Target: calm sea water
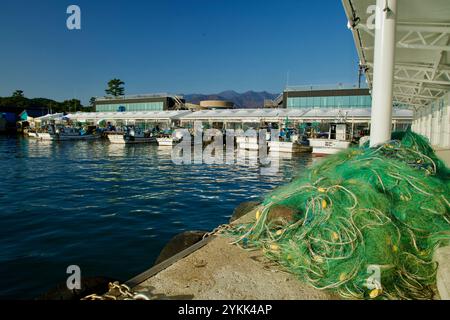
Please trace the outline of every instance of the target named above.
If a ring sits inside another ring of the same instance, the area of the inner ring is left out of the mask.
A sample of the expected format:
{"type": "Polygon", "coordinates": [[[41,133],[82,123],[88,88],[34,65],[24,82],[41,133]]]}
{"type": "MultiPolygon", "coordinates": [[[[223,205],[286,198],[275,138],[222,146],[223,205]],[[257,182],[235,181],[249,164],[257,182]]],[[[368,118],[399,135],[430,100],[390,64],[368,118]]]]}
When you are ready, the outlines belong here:
{"type": "Polygon", "coordinates": [[[22,138],[0,137],[0,298],[33,298],[67,279],[66,268],[70,265],[80,265],[83,276],[106,276],[123,280],[127,280],[150,267],[167,241],[180,232],[191,230],[211,230],[220,224],[227,223],[235,207],[241,202],[259,200],[270,190],[288,181],[312,162],[310,154],[281,159],[279,172],[273,176],[262,175],[257,165],[176,165],[172,163],[170,150],[151,145],[122,146],[112,145],[107,142],[45,142],[22,138]]]}

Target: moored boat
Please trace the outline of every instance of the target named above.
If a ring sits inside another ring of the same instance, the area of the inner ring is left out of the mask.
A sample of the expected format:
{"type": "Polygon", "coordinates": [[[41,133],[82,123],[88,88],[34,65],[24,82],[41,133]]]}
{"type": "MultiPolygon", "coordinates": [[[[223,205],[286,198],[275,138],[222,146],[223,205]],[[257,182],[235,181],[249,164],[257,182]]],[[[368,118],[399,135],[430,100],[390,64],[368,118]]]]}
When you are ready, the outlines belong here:
{"type": "Polygon", "coordinates": [[[108,140],[112,143],[119,144],[135,144],[148,143],[152,143],[156,142],[156,137],[152,136],[150,132],[145,132],[140,129],[132,128],[127,128],[126,132],[116,131],[107,133],[108,140]]]}
{"type": "Polygon", "coordinates": [[[326,155],[335,154],[350,147],[351,141],[347,139],[347,125],[344,123],[334,123],[330,125],[330,130],[326,138],[313,138],[309,139],[310,146],[313,148],[312,153],[316,155],[326,155]]]}
{"type": "Polygon", "coordinates": [[[78,128],[70,127],[60,127],[56,128],[54,125],[50,125],[47,132],[39,133],[36,134],[37,138],[42,140],[63,141],[91,140],[95,140],[100,138],[101,136],[97,134],[92,133],[88,133],[82,129],[78,128]]]}
{"type": "Polygon", "coordinates": [[[258,137],[254,136],[256,137],[248,136],[249,137],[242,136],[238,136],[240,137],[236,137],[236,142],[238,149],[241,149],[253,151],[257,151],[259,150],[258,137]]]}
{"type": "Polygon", "coordinates": [[[348,148],[349,148],[351,142],[349,141],[345,141],[330,139],[309,139],[310,143],[310,145],[312,148],[312,153],[318,155],[326,155],[335,154],[339,152],[348,148]]]}
{"type": "Polygon", "coordinates": [[[179,143],[183,139],[183,135],[182,132],[175,132],[175,137],[174,135],[169,133],[170,132],[166,132],[166,133],[159,135],[156,139],[159,146],[172,146],[179,143]]]}
{"type": "Polygon", "coordinates": [[[312,152],[312,148],[311,146],[303,145],[299,143],[296,141],[292,142],[274,141],[269,141],[268,143],[269,151],[272,152],[296,153],[310,153],[312,152]]]}

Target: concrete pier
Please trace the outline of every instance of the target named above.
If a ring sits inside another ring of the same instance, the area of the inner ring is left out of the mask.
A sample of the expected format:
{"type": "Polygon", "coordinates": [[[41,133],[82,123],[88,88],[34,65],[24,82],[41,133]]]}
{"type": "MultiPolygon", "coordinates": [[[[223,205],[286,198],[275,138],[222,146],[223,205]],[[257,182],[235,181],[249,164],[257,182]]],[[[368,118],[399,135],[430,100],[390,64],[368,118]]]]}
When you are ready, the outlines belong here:
{"type": "Polygon", "coordinates": [[[442,160],[445,162],[447,167],[450,167],[450,148],[444,149],[446,148],[442,148],[436,147],[435,149],[434,147],[437,156],[442,160]]]}
{"type": "MultiPolygon", "coordinates": [[[[261,251],[248,251],[230,244],[231,239],[222,235],[218,235],[209,240],[206,244],[197,250],[193,250],[184,257],[178,259],[176,258],[166,266],[158,266],[131,280],[127,284],[132,287],[133,291],[144,293],[155,299],[190,299],[262,300],[266,299],[283,300],[322,300],[339,299],[339,297],[324,291],[317,290],[301,282],[293,275],[282,270],[263,256],[261,251]]],[[[241,223],[255,216],[255,210],[237,221],[241,223]]]]}

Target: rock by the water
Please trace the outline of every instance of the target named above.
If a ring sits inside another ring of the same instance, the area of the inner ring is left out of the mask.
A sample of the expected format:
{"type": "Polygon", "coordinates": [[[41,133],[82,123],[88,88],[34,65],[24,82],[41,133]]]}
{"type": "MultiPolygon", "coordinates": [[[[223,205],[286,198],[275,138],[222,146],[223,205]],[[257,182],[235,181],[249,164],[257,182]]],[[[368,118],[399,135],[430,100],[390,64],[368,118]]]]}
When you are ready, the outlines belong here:
{"type": "Polygon", "coordinates": [[[155,262],[155,265],[159,264],[164,261],[170,258],[180,252],[188,248],[198,242],[202,240],[203,236],[208,232],[204,231],[188,231],[177,235],[170,240],[162,250],[155,262]]]}
{"type": "Polygon", "coordinates": [[[235,209],[231,218],[230,219],[230,223],[231,223],[237,220],[254,209],[261,204],[258,202],[251,201],[247,202],[244,202],[238,205],[235,209]]]}
{"type": "Polygon", "coordinates": [[[272,222],[276,224],[283,225],[289,224],[294,222],[295,220],[296,210],[293,209],[285,206],[279,205],[273,205],[269,210],[267,218],[268,222],[272,222]]]}
{"type": "Polygon", "coordinates": [[[69,290],[65,282],[59,284],[42,295],[37,298],[37,300],[79,300],[89,295],[94,294],[101,295],[105,293],[109,290],[108,284],[118,280],[104,277],[88,277],[84,278],[81,278],[81,290],[69,290]]]}

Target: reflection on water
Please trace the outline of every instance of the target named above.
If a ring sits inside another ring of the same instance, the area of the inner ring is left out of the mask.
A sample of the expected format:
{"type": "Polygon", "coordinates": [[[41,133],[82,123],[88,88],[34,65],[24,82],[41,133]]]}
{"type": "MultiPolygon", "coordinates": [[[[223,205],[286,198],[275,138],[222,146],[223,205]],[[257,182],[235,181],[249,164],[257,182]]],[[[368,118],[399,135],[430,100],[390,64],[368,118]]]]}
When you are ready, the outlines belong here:
{"type": "Polygon", "coordinates": [[[125,280],[150,267],[164,245],[175,234],[188,230],[211,230],[220,224],[226,223],[234,208],[241,202],[260,200],[268,191],[289,180],[313,161],[310,155],[297,155],[279,160],[279,171],[271,175],[263,175],[255,154],[247,153],[246,160],[241,163],[208,165],[204,164],[175,165],[171,160],[171,148],[165,148],[154,145],[122,145],[99,141],[57,142],[0,137],[0,166],[3,170],[0,182],[0,213],[2,221],[0,228],[0,297],[21,298],[31,298],[66,279],[66,267],[75,264],[80,266],[84,276],[108,276],[125,280]]]}

